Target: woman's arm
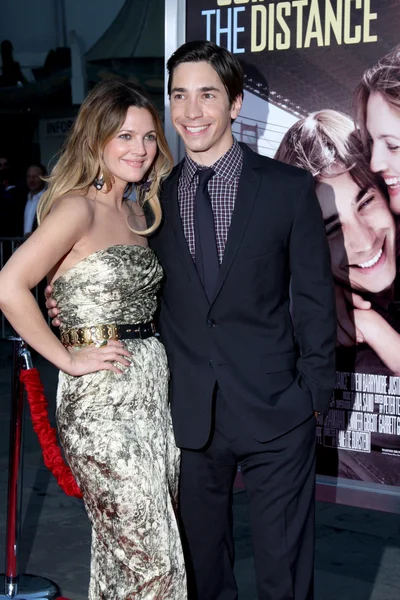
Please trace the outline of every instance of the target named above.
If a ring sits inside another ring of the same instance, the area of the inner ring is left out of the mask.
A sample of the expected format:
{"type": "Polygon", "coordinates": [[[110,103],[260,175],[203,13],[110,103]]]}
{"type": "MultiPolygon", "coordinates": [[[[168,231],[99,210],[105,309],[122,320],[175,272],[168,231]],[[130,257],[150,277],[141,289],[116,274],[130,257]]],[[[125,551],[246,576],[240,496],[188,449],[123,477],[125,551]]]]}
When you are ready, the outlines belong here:
{"type": "Polygon", "coordinates": [[[375,352],[386,366],[396,375],[400,375],[400,334],[380,315],[373,309],[366,311],[356,309],[354,312],[354,320],[358,335],[358,343],[363,342],[367,343],[375,352]]]}
{"type": "Polygon", "coordinates": [[[41,225],[13,255],[0,272],[0,308],[13,327],[24,340],[44,357],[60,369],[73,375],[80,375],[102,369],[112,370],[117,373],[122,372],[109,361],[117,361],[122,364],[130,364],[122,357],[130,355],[119,342],[110,342],[103,348],[92,347],[73,353],[68,352],[49,328],[30,290],[36,286],[71,250],[75,245],[89,231],[92,220],[92,209],[84,197],[70,196],[59,200],[41,225]]]}

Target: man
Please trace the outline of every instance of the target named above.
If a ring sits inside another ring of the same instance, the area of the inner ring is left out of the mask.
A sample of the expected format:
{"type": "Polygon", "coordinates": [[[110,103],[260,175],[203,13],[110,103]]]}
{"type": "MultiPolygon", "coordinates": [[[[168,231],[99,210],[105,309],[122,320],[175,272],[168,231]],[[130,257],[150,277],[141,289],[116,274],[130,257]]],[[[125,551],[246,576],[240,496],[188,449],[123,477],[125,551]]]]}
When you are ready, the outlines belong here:
{"type": "Polygon", "coordinates": [[[27,168],[26,181],[29,190],[24,212],[24,236],[29,235],[37,227],[36,210],[40,199],[45,190],[45,183],[42,178],[47,175],[46,168],[40,164],[32,164],[27,168]]]}
{"type": "Polygon", "coordinates": [[[180,512],[187,549],[189,572],[199,600],[232,600],[238,596],[233,574],[232,485],[239,463],[249,499],[259,599],[267,600],[312,599],[313,591],[315,411],[325,412],[333,389],[336,322],[332,279],[325,233],[312,178],[302,171],[259,156],[232,138],[231,123],[239,114],[243,95],[243,73],[235,55],[208,42],[191,42],[178,49],[168,61],[171,119],[186,148],[186,156],[164,184],[162,196],[164,221],[151,243],[165,271],[159,327],[169,355],[171,371],[171,405],[177,444],[182,448],[180,512]],[[214,276],[211,253],[200,251],[212,245],[199,205],[207,194],[198,190],[198,169],[213,168],[208,188],[213,210],[218,268],[214,276]],[[289,285],[291,280],[294,330],[289,311],[289,285]]]}
{"type": "Polygon", "coordinates": [[[1,154],[0,155],[0,171],[4,169],[6,169],[10,167],[10,165],[9,161],[7,157],[1,154]]]}
{"type": "Polygon", "coordinates": [[[171,373],[171,405],[177,445],[182,448],[180,515],[186,554],[191,600],[233,600],[238,598],[233,571],[232,486],[239,463],[249,498],[259,599],[266,600],[309,600],[313,598],[315,411],[326,411],[333,387],[336,322],[332,278],[323,223],[311,176],[306,172],[260,156],[240,144],[232,137],[231,122],[239,115],[243,94],[243,72],[237,59],[226,50],[208,42],[190,42],[177,49],[168,62],[172,122],[186,145],[186,156],[163,185],[162,200],[164,220],[151,241],[165,272],[159,326],[168,353],[171,373]],[[290,282],[293,302],[293,327],[289,307],[290,282]]]}

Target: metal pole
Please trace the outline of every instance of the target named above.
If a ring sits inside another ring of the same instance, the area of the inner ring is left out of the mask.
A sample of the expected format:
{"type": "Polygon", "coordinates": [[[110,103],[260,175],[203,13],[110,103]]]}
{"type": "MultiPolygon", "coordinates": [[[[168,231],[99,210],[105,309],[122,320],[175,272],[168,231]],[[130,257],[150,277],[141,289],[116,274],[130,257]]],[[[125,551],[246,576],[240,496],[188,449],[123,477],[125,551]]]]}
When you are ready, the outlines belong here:
{"type": "MultiPolygon", "coordinates": [[[[2,269],[4,265],[4,250],[3,246],[4,242],[2,239],[0,242],[0,269],[2,269]]],[[[5,336],[5,319],[3,314],[1,312],[1,337],[4,338],[5,336]]]]}
{"type": "MultiPolygon", "coordinates": [[[[186,0],[166,0],[165,3],[165,60],[166,62],[174,51],[185,42],[186,0]]],[[[167,89],[168,75],[166,68],[165,69],[164,96],[164,130],[170,148],[174,158],[174,162],[177,163],[184,157],[184,147],[180,138],[173,127],[170,116],[170,102],[167,89]]]]}
{"type": "Polygon", "coordinates": [[[20,363],[19,346],[18,342],[14,340],[13,345],[12,393],[13,402],[11,408],[9,452],[9,469],[8,492],[6,547],[5,590],[6,596],[15,597],[18,588],[17,577],[17,550],[20,530],[20,525],[18,515],[20,511],[21,493],[21,476],[20,478],[22,456],[21,449],[22,436],[23,402],[23,394],[22,389],[19,383],[19,367],[20,363]]]}
{"type": "Polygon", "coordinates": [[[20,381],[20,372],[22,367],[29,370],[33,367],[30,353],[24,341],[18,337],[9,337],[13,344],[12,397],[10,428],[10,443],[7,518],[6,549],[6,559],[4,579],[4,594],[0,594],[0,599],[28,600],[32,599],[41,600],[58,598],[60,594],[57,586],[52,582],[46,579],[30,575],[18,575],[18,560],[21,520],[23,441],[24,399],[24,391],[20,381]]]}

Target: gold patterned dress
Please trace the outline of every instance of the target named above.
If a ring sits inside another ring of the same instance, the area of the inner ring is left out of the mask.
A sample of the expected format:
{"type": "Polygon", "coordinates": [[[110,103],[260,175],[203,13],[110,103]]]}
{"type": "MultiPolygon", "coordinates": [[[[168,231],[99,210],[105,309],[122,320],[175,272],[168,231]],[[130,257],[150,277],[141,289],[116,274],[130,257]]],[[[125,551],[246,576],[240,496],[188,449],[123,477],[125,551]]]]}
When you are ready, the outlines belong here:
{"type": "MultiPolygon", "coordinates": [[[[86,509],[92,525],[91,575],[88,600],[186,600],[186,586],[184,562],[174,508],[177,492],[179,469],[179,453],[174,442],[168,399],[168,368],[164,347],[155,336],[145,339],[127,339],[126,346],[132,353],[132,364],[120,375],[106,370],[78,377],[60,372],[57,399],[57,422],[61,443],[71,469],[82,491],[86,509]]],[[[53,283],[53,296],[57,300],[63,329],[110,323],[125,324],[150,322],[158,305],[156,296],[162,277],[162,270],[152,249],[140,246],[116,245],[89,255],[53,283]]]]}

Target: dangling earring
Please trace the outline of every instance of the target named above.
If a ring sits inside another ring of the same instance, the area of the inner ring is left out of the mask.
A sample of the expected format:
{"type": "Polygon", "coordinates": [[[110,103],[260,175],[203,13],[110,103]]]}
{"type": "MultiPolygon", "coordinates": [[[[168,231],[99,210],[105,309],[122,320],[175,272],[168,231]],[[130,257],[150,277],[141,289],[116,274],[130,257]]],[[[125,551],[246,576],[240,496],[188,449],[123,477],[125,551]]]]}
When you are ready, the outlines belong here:
{"type": "Polygon", "coordinates": [[[149,179],[149,180],[141,182],[142,183],[137,184],[144,193],[150,192],[149,191],[150,189],[152,184],[152,180],[149,179]]]}
{"type": "Polygon", "coordinates": [[[149,174],[147,179],[142,181],[137,184],[143,192],[147,193],[150,189],[154,179],[155,179],[155,172],[154,167],[149,174]]]}
{"type": "Polygon", "coordinates": [[[94,185],[97,190],[101,190],[103,188],[104,184],[104,178],[102,174],[100,174],[100,177],[94,179],[93,185],[94,185]]]}

